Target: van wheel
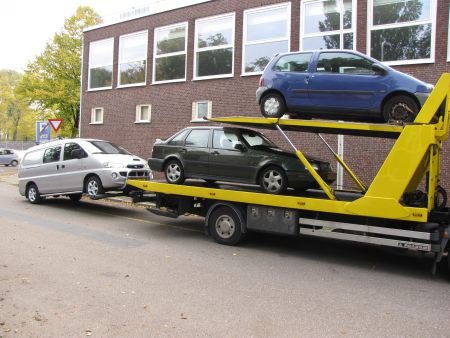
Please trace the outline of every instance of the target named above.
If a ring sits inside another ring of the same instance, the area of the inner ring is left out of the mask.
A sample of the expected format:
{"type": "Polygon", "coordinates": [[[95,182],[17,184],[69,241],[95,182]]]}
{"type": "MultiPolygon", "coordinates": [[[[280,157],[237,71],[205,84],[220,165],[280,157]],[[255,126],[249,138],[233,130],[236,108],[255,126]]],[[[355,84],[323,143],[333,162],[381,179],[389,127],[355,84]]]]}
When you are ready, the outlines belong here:
{"type": "Polygon", "coordinates": [[[418,114],[419,107],[415,101],[411,97],[404,95],[398,95],[389,99],[385,104],[382,111],[385,122],[395,121],[408,122],[412,122],[418,114]]]}
{"type": "Polygon", "coordinates": [[[86,181],[85,186],[85,190],[89,197],[93,199],[97,197],[98,195],[103,194],[103,187],[101,181],[98,177],[94,176],[90,176],[86,181]]]}
{"type": "Polygon", "coordinates": [[[29,202],[33,204],[38,204],[42,202],[43,198],[42,198],[36,185],[34,184],[30,184],[27,189],[26,194],[26,196],[29,202]]]}
{"type": "Polygon", "coordinates": [[[18,165],[18,161],[16,160],[12,160],[14,161],[11,161],[10,165],[13,167],[16,167],[18,165]]]}
{"type": "Polygon", "coordinates": [[[286,107],[283,98],[278,94],[274,93],[270,93],[265,96],[261,99],[260,108],[262,115],[267,118],[281,118],[286,112],[286,107]]]}

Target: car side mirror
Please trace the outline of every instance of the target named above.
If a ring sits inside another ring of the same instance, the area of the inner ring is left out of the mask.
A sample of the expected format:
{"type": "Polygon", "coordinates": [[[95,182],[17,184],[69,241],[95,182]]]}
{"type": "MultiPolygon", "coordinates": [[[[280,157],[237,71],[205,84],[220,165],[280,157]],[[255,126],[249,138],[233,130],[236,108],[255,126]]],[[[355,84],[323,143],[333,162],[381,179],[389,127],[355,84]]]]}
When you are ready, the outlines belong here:
{"type": "Polygon", "coordinates": [[[246,151],[246,149],[242,143],[236,143],[234,146],[234,148],[242,152],[246,151]]]}
{"type": "Polygon", "coordinates": [[[71,158],[76,159],[80,159],[86,157],[87,157],[85,153],[82,149],[76,149],[71,151],[71,158]]]}
{"type": "Polygon", "coordinates": [[[372,65],[372,70],[376,73],[382,75],[384,75],[386,72],[385,68],[380,65],[381,64],[375,63],[373,64],[372,65]]]}

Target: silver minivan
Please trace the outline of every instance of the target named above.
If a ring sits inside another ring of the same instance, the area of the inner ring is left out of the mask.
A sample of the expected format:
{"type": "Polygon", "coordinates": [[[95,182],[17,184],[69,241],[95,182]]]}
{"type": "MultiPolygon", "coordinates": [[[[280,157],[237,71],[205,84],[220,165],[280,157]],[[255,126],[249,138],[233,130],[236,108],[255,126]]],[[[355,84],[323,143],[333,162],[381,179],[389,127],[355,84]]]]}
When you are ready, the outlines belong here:
{"type": "Polygon", "coordinates": [[[123,148],[104,140],[75,138],[76,139],[64,139],[52,141],[32,147],[26,151],[20,164],[18,172],[20,194],[25,197],[32,203],[39,203],[47,196],[67,196],[74,201],[79,201],[84,192],[94,199],[103,196],[105,192],[113,190],[124,191],[126,187],[127,178],[148,180],[152,178],[152,173],[145,160],[133,155],[123,148]]]}

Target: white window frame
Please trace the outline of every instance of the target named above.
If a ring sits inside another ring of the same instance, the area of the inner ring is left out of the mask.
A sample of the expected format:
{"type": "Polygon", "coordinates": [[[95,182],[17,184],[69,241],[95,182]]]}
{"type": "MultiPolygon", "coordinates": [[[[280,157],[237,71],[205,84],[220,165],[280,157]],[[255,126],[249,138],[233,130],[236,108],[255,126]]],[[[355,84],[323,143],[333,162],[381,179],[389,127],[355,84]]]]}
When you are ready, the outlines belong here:
{"type": "Polygon", "coordinates": [[[104,116],[104,108],[102,107],[95,107],[91,109],[91,120],[90,124],[103,124],[104,116]],[[98,120],[95,119],[96,115],[96,110],[98,110],[98,108],[101,112],[101,118],[102,119],[98,120]]]}
{"type": "Polygon", "coordinates": [[[145,86],[147,81],[148,54],[148,29],[143,31],[135,32],[128,34],[121,35],[119,38],[119,52],[118,56],[117,75],[117,88],[121,88],[141,86],[145,86]],[[132,59],[124,61],[122,59],[122,40],[132,36],[136,36],[137,35],[145,35],[145,72],[144,81],[139,83],[127,84],[122,85],[120,82],[120,65],[123,63],[142,61],[142,59],[132,59]]]}
{"type": "Polygon", "coordinates": [[[373,26],[373,0],[368,0],[367,3],[368,8],[367,21],[367,54],[371,56],[371,32],[375,30],[406,27],[418,25],[428,24],[432,24],[431,37],[431,51],[430,58],[423,59],[407,60],[389,61],[385,61],[379,60],[388,65],[407,65],[414,64],[435,63],[435,50],[436,28],[436,20],[437,0],[430,0],[430,20],[421,20],[409,22],[398,23],[381,25],[373,26]]]}
{"type": "Polygon", "coordinates": [[[208,108],[206,117],[209,118],[213,117],[212,116],[212,101],[204,100],[200,100],[198,101],[194,101],[192,104],[192,118],[191,122],[208,122],[208,121],[198,117],[198,110],[199,104],[203,104],[206,103],[208,108]]]}
{"type": "Polygon", "coordinates": [[[114,76],[114,37],[110,38],[89,42],[89,54],[88,61],[89,59],[88,70],[88,91],[92,91],[107,90],[112,89],[113,80],[114,76]],[[107,66],[112,66],[111,86],[92,88],[90,87],[91,79],[91,66],[92,46],[97,44],[101,44],[110,43],[112,40],[111,62],[111,64],[100,64],[95,67],[95,68],[107,66]]]}
{"type": "Polygon", "coordinates": [[[291,51],[291,2],[285,2],[279,4],[260,7],[248,9],[244,11],[243,16],[243,28],[242,51],[241,73],[243,77],[244,76],[259,75],[263,73],[263,71],[253,72],[245,72],[246,48],[247,45],[254,45],[258,44],[274,42],[278,42],[287,40],[288,44],[288,48],[287,52],[291,51]],[[280,8],[284,8],[282,7],[287,7],[287,25],[286,29],[288,34],[286,38],[266,39],[247,42],[247,23],[249,14],[268,11],[280,8]]]}
{"type": "Polygon", "coordinates": [[[187,53],[188,31],[188,22],[182,22],[184,23],[179,23],[171,25],[159,27],[155,28],[154,33],[153,61],[153,65],[152,72],[153,70],[152,80],[152,84],[174,83],[175,82],[185,82],[187,75],[187,53]],[[185,74],[184,78],[180,79],[169,80],[157,81],[155,80],[156,72],[155,73],[156,67],[156,59],[161,58],[173,56],[177,56],[178,55],[185,55],[185,74]],[[156,55],[157,49],[157,34],[158,32],[170,29],[178,28],[179,27],[185,27],[185,47],[184,51],[178,52],[168,53],[160,55],[156,55]]]}
{"type": "Polygon", "coordinates": [[[214,16],[198,19],[195,22],[195,28],[194,51],[194,55],[193,76],[193,80],[203,80],[223,78],[229,78],[234,76],[234,66],[235,44],[235,12],[214,16]],[[228,17],[232,17],[232,43],[227,45],[223,45],[210,47],[198,48],[198,24],[224,18],[228,17]],[[227,49],[232,48],[232,66],[231,73],[227,74],[214,75],[210,76],[197,76],[197,53],[207,51],[222,49],[227,49]]]}
{"type": "Polygon", "coordinates": [[[141,105],[136,105],[136,111],[135,122],[136,124],[143,123],[150,123],[151,121],[151,104],[139,104],[141,105]],[[147,107],[148,109],[148,119],[142,119],[142,109],[143,107],[147,107]]]}
{"type": "Polygon", "coordinates": [[[340,8],[341,6],[340,25],[340,29],[338,30],[322,32],[314,33],[304,33],[304,18],[306,14],[306,5],[312,3],[319,2],[323,2],[326,0],[305,0],[301,2],[300,25],[300,30],[299,41],[300,51],[303,51],[303,39],[306,38],[317,37],[321,37],[331,35],[340,35],[340,49],[344,49],[344,34],[353,33],[353,49],[351,50],[356,50],[357,34],[357,0],[352,0],[352,28],[348,29],[343,29],[343,15],[344,11],[343,4],[343,0],[339,0],[341,1],[340,8]]]}

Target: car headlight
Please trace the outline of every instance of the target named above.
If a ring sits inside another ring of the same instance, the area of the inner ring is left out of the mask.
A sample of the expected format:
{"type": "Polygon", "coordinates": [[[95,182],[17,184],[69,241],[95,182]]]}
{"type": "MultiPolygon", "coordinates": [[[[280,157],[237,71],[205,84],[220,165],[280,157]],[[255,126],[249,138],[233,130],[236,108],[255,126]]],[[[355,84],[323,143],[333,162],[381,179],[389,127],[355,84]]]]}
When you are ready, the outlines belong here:
{"type": "Polygon", "coordinates": [[[124,166],[120,163],[106,162],[104,162],[103,165],[105,168],[121,168],[124,166]]]}
{"type": "Polygon", "coordinates": [[[144,169],[149,170],[150,170],[150,168],[148,164],[149,163],[145,163],[144,165],[144,169]]]}
{"type": "MultiPolygon", "coordinates": [[[[317,171],[319,171],[319,169],[320,169],[318,164],[316,163],[311,163],[312,168],[317,171]]],[[[305,169],[306,170],[307,170],[306,166],[305,169]]]]}

